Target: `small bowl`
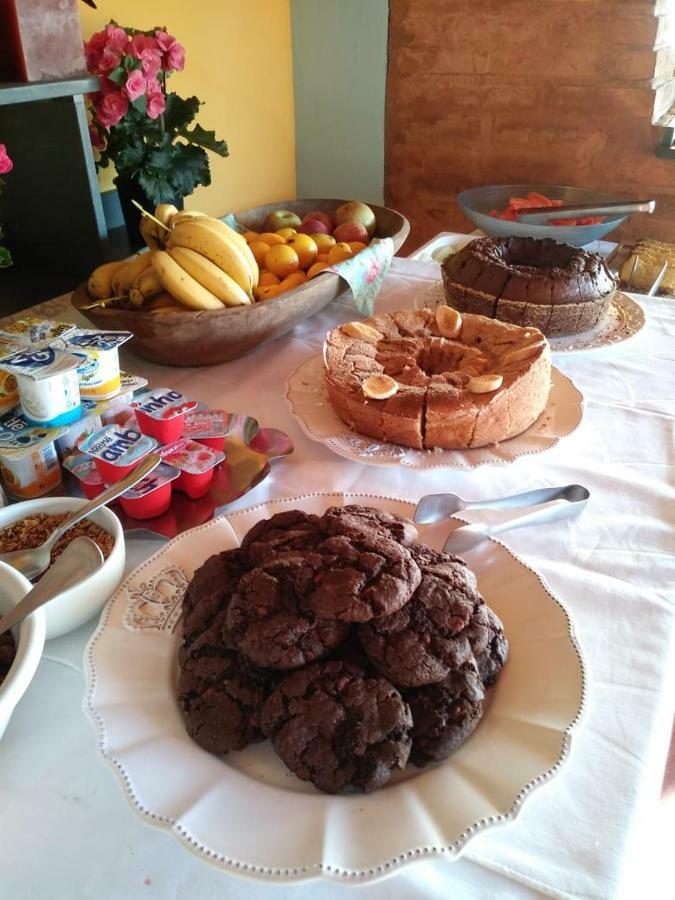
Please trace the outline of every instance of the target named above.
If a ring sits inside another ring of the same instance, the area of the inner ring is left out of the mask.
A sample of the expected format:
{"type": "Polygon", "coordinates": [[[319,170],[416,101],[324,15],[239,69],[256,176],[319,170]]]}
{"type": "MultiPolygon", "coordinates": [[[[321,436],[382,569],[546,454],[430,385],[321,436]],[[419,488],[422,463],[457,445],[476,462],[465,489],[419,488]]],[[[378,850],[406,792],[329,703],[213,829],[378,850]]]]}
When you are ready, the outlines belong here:
{"type": "MultiPolygon", "coordinates": [[[[14,710],[32,680],[42,655],[45,639],[45,621],[43,609],[38,609],[13,628],[12,632],[16,645],[16,655],[10,670],[0,686],[0,737],[2,737],[14,710]]],[[[30,582],[18,572],[0,561],[0,616],[4,616],[12,610],[31,588],[30,582]]]]}
{"type": "Polygon", "coordinates": [[[565,204],[594,204],[613,201],[620,199],[602,192],[564,186],[532,184],[496,185],[473,188],[458,194],[457,201],[466,217],[487,235],[503,237],[515,236],[539,238],[550,238],[558,242],[579,247],[600,239],[616,228],[626,219],[625,215],[605,216],[603,222],[593,225],[564,226],[531,224],[523,222],[503,220],[490,215],[490,211],[495,209],[501,212],[507,208],[511,197],[524,197],[531,192],[540,193],[551,199],[561,200],[565,204]]]}
{"type": "MultiPolygon", "coordinates": [[[[116,515],[106,507],[102,507],[90,516],[91,521],[111,534],[114,539],[113,550],[98,571],[47,604],[44,608],[47,640],[69,633],[84,624],[101,610],[122,579],[125,563],[125,545],[122,527],[116,515]]],[[[52,515],[73,511],[88,502],[85,498],[53,497],[27,501],[9,505],[0,509],[0,531],[11,524],[27,517],[41,513],[52,515]]]]}

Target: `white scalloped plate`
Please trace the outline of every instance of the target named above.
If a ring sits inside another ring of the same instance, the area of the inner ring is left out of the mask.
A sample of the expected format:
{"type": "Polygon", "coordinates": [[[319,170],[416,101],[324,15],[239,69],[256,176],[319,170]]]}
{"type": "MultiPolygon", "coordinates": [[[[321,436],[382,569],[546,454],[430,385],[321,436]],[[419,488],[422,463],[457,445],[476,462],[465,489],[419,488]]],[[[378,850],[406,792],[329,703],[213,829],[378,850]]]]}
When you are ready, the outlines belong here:
{"type": "Polygon", "coordinates": [[[287,377],[285,397],[291,411],[308,437],[324,445],[337,454],[353,461],[379,466],[402,465],[416,470],[447,467],[458,468],[471,468],[488,464],[507,464],[522,456],[542,452],[554,446],[563,437],[571,433],[580,424],[583,413],[583,397],[571,380],[553,367],[551,371],[551,389],[546,407],[540,417],[522,434],[498,444],[465,450],[419,450],[382,442],[352,431],[336,414],[329,400],[324,381],[324,363],[321,354],[306,360],[287,377]]]}
{"type": "MultiPolygon", "coordinates": [[[[486,541],[466,558],[476,572],[481,592],[503,621],[510,644],[510,658],[490,698],[482,721],[472,738],[448,761],[420,771],[409,765],[388,787],[369,795],[326,796],[288,772],[266,742],[220,758],[207,754],[187,737],[174,694],[181,594],[194,569],[213,552],[237,545],[241,536],[259,519],[293,507],[321,514],[330,504],[365,503],[411,517],[413,504],[371,495],[313,494],[267,503],[225,516],[177,537],[132,573],[111,599],[85,652],[86,689],[85,709],[95,726],[100,754],[117,775],[133,808],[150,824],[171,832],[196,855],[230,872],[255,879],[290,882],[322,877],[350,883],[374,881],[413,861],[430,857],[456,859],[473,835],[490,826],[513,820],[532,791],[557,773],[569,755],[572,728],[579,722],[585,693],[583,664],[569,617],[540,577],[497,541],[486,541]]],[[[420,527],[421,539],[440,549],[449,529],[444,523],[420,527]]]]}
{"type": "MultiPolygon", "coordinates": [[[[630,339],[640,332],[645,324],[645,313],[641,306],[633,298],[622,292],[616,292],[608,311],[600,323],[590,330],[576,334],[548,338],[552,352],[577,352],[606,349],[630,339]]],[[[441,304],[445,304],[446,300],[442,280],[434,283],[425,291],[415,297],[415,308],[427,308],[434,309],[441,304]]]]}

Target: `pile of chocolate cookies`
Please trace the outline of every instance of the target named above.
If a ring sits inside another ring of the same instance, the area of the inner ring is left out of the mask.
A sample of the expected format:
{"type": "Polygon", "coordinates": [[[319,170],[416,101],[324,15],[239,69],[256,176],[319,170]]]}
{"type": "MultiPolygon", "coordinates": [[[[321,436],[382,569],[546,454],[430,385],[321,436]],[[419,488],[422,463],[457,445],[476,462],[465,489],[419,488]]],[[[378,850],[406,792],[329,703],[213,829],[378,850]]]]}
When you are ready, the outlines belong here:
{"type": "Polygon", "coordinates": [[[240,547],[211,556],[194,574],[183,602],[183,642],[179,652],[178,695],[189,735],[208,752],[223,754],[269,737],[277,754],[297,776],[332,794],[348,788],[370,791],[381,787],[410,760],[419,767],[446,758],[471,735],[483,714],[484,688],[495,683],[509,651],[501,623],[478,593],[475,577],[462,560],[417,542],[417,529],[406,519],[366,506],[331,507],[321,516],[291,510],[259,522],[247,533],[240,547]]]}

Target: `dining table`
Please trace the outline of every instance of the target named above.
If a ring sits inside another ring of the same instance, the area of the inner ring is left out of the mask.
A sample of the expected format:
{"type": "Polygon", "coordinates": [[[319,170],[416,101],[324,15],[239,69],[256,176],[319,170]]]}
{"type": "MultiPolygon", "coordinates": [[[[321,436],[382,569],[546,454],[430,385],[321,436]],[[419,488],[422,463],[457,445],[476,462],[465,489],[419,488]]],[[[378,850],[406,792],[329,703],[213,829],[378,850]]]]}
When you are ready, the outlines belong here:
{"type": "MultiPolygon", "coordinates": [[[[294,418],[285,399],[285,379],[306,359],[321,352],[327,330],[359,317],[348,292],[314,316],[237,360],[204,368],[164,367],[122,350],[123,368],[147,378],[152,386],[168,386],[213,407],[244,413],[291,436],[295,452],[273,464],[267,478],[221,513],[268,501],[322,491],[377,495],[415,502],[424,494],[452,491],[471,501],[568,483],[585,485],[591,496],[581,516],[505,533],[501,541],[539,575],[570,615],[587,674],[583,715],[571,734],[571,751],[555,776],[530,793],[515,820],[476,832],[458,858],[427,857],[393,869],[387,878],[355,887],[327,877],[295,885],[247,878],[195,856],[167,829],[150,827],[128,804],[118,779],[101,758],[94,730],[83,710],[84,651],[97,625],[96,618],[74,632],[47,642],[36,674],[0,742],[0,790],[2,798],[2,856],[0,896],[17,900],[91,898],[153,898],[338,900],[359,890],[359,897],[400,899],[483,898],[670,896],[675,810],[663,788],[675,705],[675,299],[631,295],[645,312],[645,326],[627,341],[584,351],[553,353],[553,364],[583,395],[583,415],[577,427],[548,449],[498,464],[415,469],[401,465],[378,466],[338,456],[326,443],[311,439],[294,418]]],[[[377,312],[411,307],[441,279],[436,262],[395,257],[376,302],[377,312]]],[[[161,537],[130,534],[126,541],[128,573],[165,544],[161,537]]],[[[31,314],[83,323],[66,294],[28,310],[31,314]]],[[[465,521],[493,521],[488,510],[463,511],[465,521]]]]}

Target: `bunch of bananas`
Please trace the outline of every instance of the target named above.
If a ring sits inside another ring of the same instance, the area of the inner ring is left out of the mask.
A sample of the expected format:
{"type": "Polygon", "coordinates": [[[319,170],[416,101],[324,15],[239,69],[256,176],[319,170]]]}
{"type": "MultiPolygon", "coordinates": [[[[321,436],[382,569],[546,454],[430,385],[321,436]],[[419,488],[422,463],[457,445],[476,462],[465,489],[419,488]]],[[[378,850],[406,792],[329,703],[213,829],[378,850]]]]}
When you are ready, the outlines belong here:
{"type": "Polygon", "coordinates": [[[155,209],[154,216],[143,215],[140,229],[149,249],[127,259],[103,264],[92,273],[87,284],[89,295],[101,305],[113,304],[129,308],[140,308],[156,312],[173,309],[212,310],[252,304],[259,277],[258,265],[244,237],[218,219],[193,211],[179,212],[174,205],[162,204],[155,209]]]}

